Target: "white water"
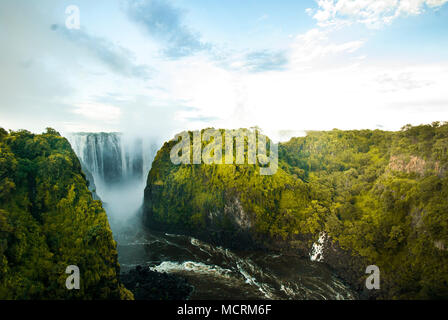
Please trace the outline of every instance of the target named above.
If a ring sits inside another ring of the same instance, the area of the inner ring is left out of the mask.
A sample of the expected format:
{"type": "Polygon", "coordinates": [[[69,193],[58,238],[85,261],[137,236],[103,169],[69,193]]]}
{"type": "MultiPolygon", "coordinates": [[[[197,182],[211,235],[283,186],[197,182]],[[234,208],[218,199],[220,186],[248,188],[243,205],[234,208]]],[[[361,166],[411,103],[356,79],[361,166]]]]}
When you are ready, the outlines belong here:
{"type": "Polygon", "coordinates": [[[230,274],[232,271],[228,269],[225,269],[215,265],[208,265],[200,262],[188,261],[181,263],[169,261],[165,261],[160,264],[149,269],[153,271],[164,272],[183,272],[181,271],[193,272],[201,274],[205,274],[217,276],[230,278],[230,274]]]}
{"type": "Polygon", "coordinates": [[[310,254],[310,260],[312,261],[321,262],[324,260],[323,251],[325,241],[327,236],[325,232],[321,232],[319,236],[319,238],[317,242],[313,243],[313,245],[310,254]]]}
{"type": "Polygon", "coordinates": [[[82,164],[83,169],[89,171],[93,178],[93,182],[96,187],[96,192],[103,202],[110,220],[112,228],[115,229],[124,223],[135,214],[142,204],[144,190],[148,173],[160,143],[155,139],[136,137],[118,133],[71,133],[66,136],[82,164]]]}
{"type": "Polygon", "coordinates": [[[311,262],[297,257],[261,252],[241,252],[227,249],[204,242],[192,237],[160,233],[148,230],[135,237],[131,237],[126,241],[119,241],[119,258],[121,267],[126,271],[138,265],[145,266],[153,271],[176,274],[186,278],[195,288],[192,298],[197,299],[341,299],[352,299],[356,297],[348,287],[341,282],[324,264],[311,262]]]}
{"type": "Polygon", "coordinates": [[[67,135],[67,138],[70,142],[75,152],[85,166],[92,174],[96,183],[120,183],[125,180],[129,179],[146,180],[150,167],[159,146],[159,143],[146,138],[133,137],[118,133],[72,133],[67,135]]]}

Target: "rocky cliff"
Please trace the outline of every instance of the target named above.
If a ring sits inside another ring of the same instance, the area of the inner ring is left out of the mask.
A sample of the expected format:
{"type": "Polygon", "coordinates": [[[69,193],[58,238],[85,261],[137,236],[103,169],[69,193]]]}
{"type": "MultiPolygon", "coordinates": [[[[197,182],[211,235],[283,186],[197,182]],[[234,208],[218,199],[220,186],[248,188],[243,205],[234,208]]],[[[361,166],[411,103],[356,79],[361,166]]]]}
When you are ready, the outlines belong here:
{"type": "Polygon", "coordinates": [[[169,153],[178,141],[173,140],[164,144],[157,154],[147,181],[144,206],[144,221],[149,227],[189,234],[230,247],[249,249],[255,247],[282,251],[308,257],[313,245],[324,231],[327,236],[322,246],[322,262],[328,264],[365,297],[392,298],[448,298],[448,254],[445,248],[448,238],[448,180],[445,174],[448,161],[448,124],[435,124],[415,127],[407,126],[398,132],[387,132],[378,130],[309,132],[306,137],[296,138],[279,146],[279,168],[273,176],[259,175],[259,164],[173,164],[169,153]],[[374,264],[381,270],[381,289],[376,291],[365,290],[366,266],[374,264]]]}
{"type": "Polygon", "coordinates": [[[33,134],[27,131],[7,132],[0,127],[0,299],[132,299],[132,294],[124,288],[119,279],[119,267],[116,248],[105,212],[100,201],[94,200],[79,161],[67,140],[51,129],[40,135],[33,134]],[[69,276],[66,272],[68,266],[75,266],[79,268],[79,289],[68,290],[66,283],[69,276]]]}

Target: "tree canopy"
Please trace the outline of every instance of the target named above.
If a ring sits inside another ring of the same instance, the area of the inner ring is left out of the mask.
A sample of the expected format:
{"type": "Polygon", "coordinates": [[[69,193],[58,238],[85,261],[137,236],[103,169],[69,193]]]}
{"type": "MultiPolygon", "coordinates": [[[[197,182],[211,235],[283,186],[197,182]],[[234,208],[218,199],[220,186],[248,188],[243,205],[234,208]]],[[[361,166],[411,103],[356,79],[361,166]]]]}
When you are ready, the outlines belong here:
{"type": "Polygon", "coordinates": [[[0,299],[110,299],[131,298],[132,294],[121,285],[118,279],[119,273],[116,246],[101,202],[93,200],[79,162],[68,141],[49,127],[45,133],[37,135],[24,130],[8,132],[0,128],[0,299]],[[77,265],[80,270],[80,290],[67,290],[65,283],[68,276],[65,272],[68,265],[77,265]]]}

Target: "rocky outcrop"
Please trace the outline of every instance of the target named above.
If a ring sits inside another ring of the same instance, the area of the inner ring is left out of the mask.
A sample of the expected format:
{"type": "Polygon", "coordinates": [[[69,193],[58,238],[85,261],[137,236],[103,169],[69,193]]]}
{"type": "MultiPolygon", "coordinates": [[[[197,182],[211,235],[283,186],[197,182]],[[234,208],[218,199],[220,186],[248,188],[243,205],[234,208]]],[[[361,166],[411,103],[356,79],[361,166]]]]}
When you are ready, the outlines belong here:
{"type": "Polygon", "coordinates": [[[199,239],[228,247],[273,250],[309,258],[329,265],[364,298],[376,298],[378,292],[365,290],[366,267],[377,263],[382,273],[381,298],[429,298],[447,296],[443,283],[447,280],[446,257],[446,188],[447,182],[443,169],[446,165],[446,140],[441,139],[448,134],[448,125],[442,128],[426,126],[409,128],[402,132],[362,131],[311,132],[304,138],[295,138],[279,147],[279,167],[276,174],[266,177],[259,177],[256,165],[174,165],[170,160],[170,150],[176,142],[168,141],[158,153],[148,177],[145,193],[143,216],[146,225],[151,228],[195,236],[199,239]],[[416,279],[408,277],[412,268],[416,279]],[[435,277],[435,270],[441,270],[435,277]]]}
{"type": "Polygon", "coordinates": [[[80,160],[82,170],[85,175],[87,182],[88,188],[92,193],[94,200],[100,200],[101,202],[101,199],[97,193],[96,192],[96,187],[93,175],[91,173],[87,168],[85,164],[81,161],[80,160]]]}
{"type": "Polygon", "coordinates": [[[420,157],[413,155],[408,156],[404,155],[394,155],[390,157],[389,164],[388,168],[393,171],[405,172],[409,174],[413,173],[422,176],[426,174],[432,174],[434,173],[440,177],[442,177],[445,175],[446,169],[439,161],[435,160],[426,160],[420,157]]]}
{"type": "Polygon", "coordinates": [[[136,268],[120,276],[121,280],[126,287],[133,293],[136,300],[187,300],[190,296],[194,289],[185,279],[179,276],[165,273],[161,273],[149,270],[147,267],[137,266],[136,268]]]}
{"type": "MultiPolygon", "coordinates": [[[[319,243],[320,247],[318,251],[319,255],[317,257],[316,261],[329,265],[340,278],[344,280],[354,290],[358,293],[360,299],[374,299],[378,297],[378,293],[373,290],[368,290],[365,285],[365,280],[367,276],[365,272],[368,263],[361,257],[355,255],[348,250],[342,249],[339,244],[328,236],[322,236],[318,239],[322,239],[319,243]]],[[[316,253],[316,251],[312,252],[310,253],[316,253]]]]}
{"type": "Polygon", "coordinates": [[[254,222],[254,218],[248,213],[244,211],[238,198],[232,198],[225,202],[224,208],[219,209],[217,208],[210,210],[205,216],[204,222],[201,228],[196,228],[164,221],[156,218],[150,208],[162,196],[161,191],[162,186],[153,186],[145,189],[145,204],[146,210],[143,211],[142,220],[144,224],[151,229],[159,231],[186,235],[195,237],[203,241],[233,249],[239,249],[243,248],[250,249],[264,249],[267,247],[261,243],[259,238],[254,237],[255,231],[253,228],[254,222]]]}
{"type": "Polygon", "coordinates": [[[407,158],[403,156],[391,156],[389,166],[390,169],[396,171],[400,171],[408,173],[417,173],[423,176],[427,164],[425,160],[420,158],[416,156],[411,156],[407,158]]]}
{"type": "Polygon", "coordinates": [[[158,151],[149,174],[144,196],[143,215],[144,223],[152,229],[191,235],[205,241],[231,248],[267,248],[271,246],[284,246],[281,233],[285,233],[285,227],[290,229],[295,227],[287,224],[287,218],[272,222],[291,207],[300,208],[307,205],[306,188],[303,182],[295,179],[280,169],[275,175],[265,176],[260,174],[260,166],[256,164],[214,165],[174,165],[170,157],[171,149],[176,145],[176,141],[169,141],[158,151]],[[285,200],[281,203],[283,192],[285,200]]]}
{"type": "Polygon", "coordinates": [[[442,240],[436,240],[438,241],[434,241],[434,244],[436,248],[443,251],[448,250],[446,246],[444,241],[442,240]]]}
{"type": "MultiPolygon", "coordinates": [[[[277,174],[271,177],[262,177],[254,170],[248,172],[247,167],[203,166],[177,166],[172,164],[169,157],[172,142],[167,142],[158,153],[149,174],[145,192],[142,218],[145,225],[154,230],[191,236],[207,242],[233,249],[276,251],[309,259],[312,248],[314,235],[307,233],[295,233],[291,231],[285,235],[281,233],[293,227],[296,222],[290,221],[285,212],[295,210],[303,210],[309,203],[308,192],[303,183],[280,170],[277,174]]],[[[315,260],[324,262],[338,270],[339,277],[359,289],[359,272],[353,272],[349,253],[332,244],[330,237],[324,237],[325,241],[322,241],[319,256],[315,260]]]]}

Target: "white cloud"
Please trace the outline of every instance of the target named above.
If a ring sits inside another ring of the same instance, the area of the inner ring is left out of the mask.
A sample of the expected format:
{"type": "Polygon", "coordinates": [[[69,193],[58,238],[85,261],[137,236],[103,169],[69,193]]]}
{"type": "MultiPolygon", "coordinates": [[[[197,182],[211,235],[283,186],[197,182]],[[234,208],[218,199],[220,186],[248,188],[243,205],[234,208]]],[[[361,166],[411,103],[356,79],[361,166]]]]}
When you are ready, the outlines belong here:
{"type": "Polygon", "coordinates": [[[292,45],[291,59],[293,63],[302,63],[333,56],[345,53],[352,53],[358,50],[364,44],[364,40],[351,41],[339,44],[330,42],[328,37],[329,31],[324,31],[317,29],[311,29],[306,34],[298,35],[292,45]]]}
{"type": "Polygon", "coordinates": [[[171,65],[171,71],[164,76],[172,82],[164,82],[172,98],[196,108],[188,112],[177,113],[178,119],[196,118],[198,122],[190,119],[185,122],[188,128],[199,128],[207,126],[233,128],[259,125],[270,136],[278,136],[278,130],[293,130],[298,131],[316,129],[330,130],[334,128],[349,129],[377,128],[380,124],[382,129],[396,130],[408,123],[417,124],[448,120],[448,96],[444,87],[448,80],[448,63],[408,65],[400,62],[375,64],[357,52],[364,42],[360,40],[340,43],[331,41],[331,36],[328,32],[314,29],[304,34],[297,36],[291,45],[290,62],[285,69],[259,73],[252,73],[242,69],[225,68],[217,65],[212,60],[196,57],[182,63],[171,65]],[[210,118],[203,122],[198,120],[206,117],[210,118]]]}
{"type": "Polygon", "coordinates": [[[378,83],[383,87],[384,92],[392,91],[407,90],[412,90],[421,88],[435,84],[432,79],[428,78],[421,74],[418,75],[420,79],[416,79],[414,74],[412,72],[399,70],[394,72],[390,72],[380,75],[377,79],[378,83]]]}
{"type": "Polygon", "coordinates": [[[76,105],[72,112],[83,116],[87,118],[92,120],[103,121],[107,123],[113,123],[117,121],[121,116],[121,112],[120,108],[113,106],[96,103],[82,103],[76,105]]]}
{"type": "MultiPolygon", "coordinates": [[[[109,48],[128,47],[131,54],[138,53],[130,66],[147,65],[151,67],[151,78],[144,80],[140,77],[128,77],[129,72],[116,72],[133,70],[119,60],[113,59],[121,68],[105,68],[91,46],[80,46],[50,29],[53,18],[33,17],[33,11],[15,10],[19,14],[8,24],[15,29],[15,37],[7,37],[5,29],[0,28],[0,37],[6,43],[0,54],[0,65],[1,103],[0,110],[2,126],[9,128],[43,128],[50,126],[67,131],[132,131],[138,133],[160,133],[163,140],[170,138],[174,132],[211,126],[232,128],[258,125],[271,135],[279,130],[294,130],[289,132],[301,132],[308,129],[332,129],[375,128],[378,124],[387,129],[398,129],[406,123],[429,123],[436,120],[448,120],[448,95],[445,87],[448,82],[448,63],[433,64],[417,63],[413,66],[395,61],[373,64],[363,47],[365,40],[337,41],[330,28],[312,30],[291,38],[290,47],[279,56],[276,52],[255,52],[248,56],[247,52],[233,52],[221,60],[206,52],[173,60],[144,55],[153,51],[135,44],[139,38],[129,37],[132,41],[123,43],[112,36],[109,41],[115,46],[102,46],[109,48]],[[276,61],[282,68],[272,68],[276,61]],[[253,73],[254,66],[262,71],[253,73]]],[[[356,11],[361,17],[364,8],[338,7],[333,17],[333,1],[328,1],[317,10],[327,12],[329,21],[356,11]]],[[[377,12],[396,13],[398,5],[387,11],[385,5],[389,1],[377,1],[377,12]]],[[[9,17],[8,10],[0,10],[0,23],[9,17]]],[[[439,6],[445,1],[425,1],[428,5],[439,6]]],[[[413,12],[410,7],[402,7],[402,11],[413,12]]]]}
{"type": "Polygon", "coordinates": [[[316,0],[318,7],[318,11],[310,10],[306,13],[313,14],[313,18],[317,20],[319,26],[326,26],[357,23],[361,23],[371,28],[377,28],[390,23],[395,19],[401,16],[416,15],[420,14],[424,11],[426,7],[431,8],[438,8],[448,2],[448,0],[316,0]]]}

